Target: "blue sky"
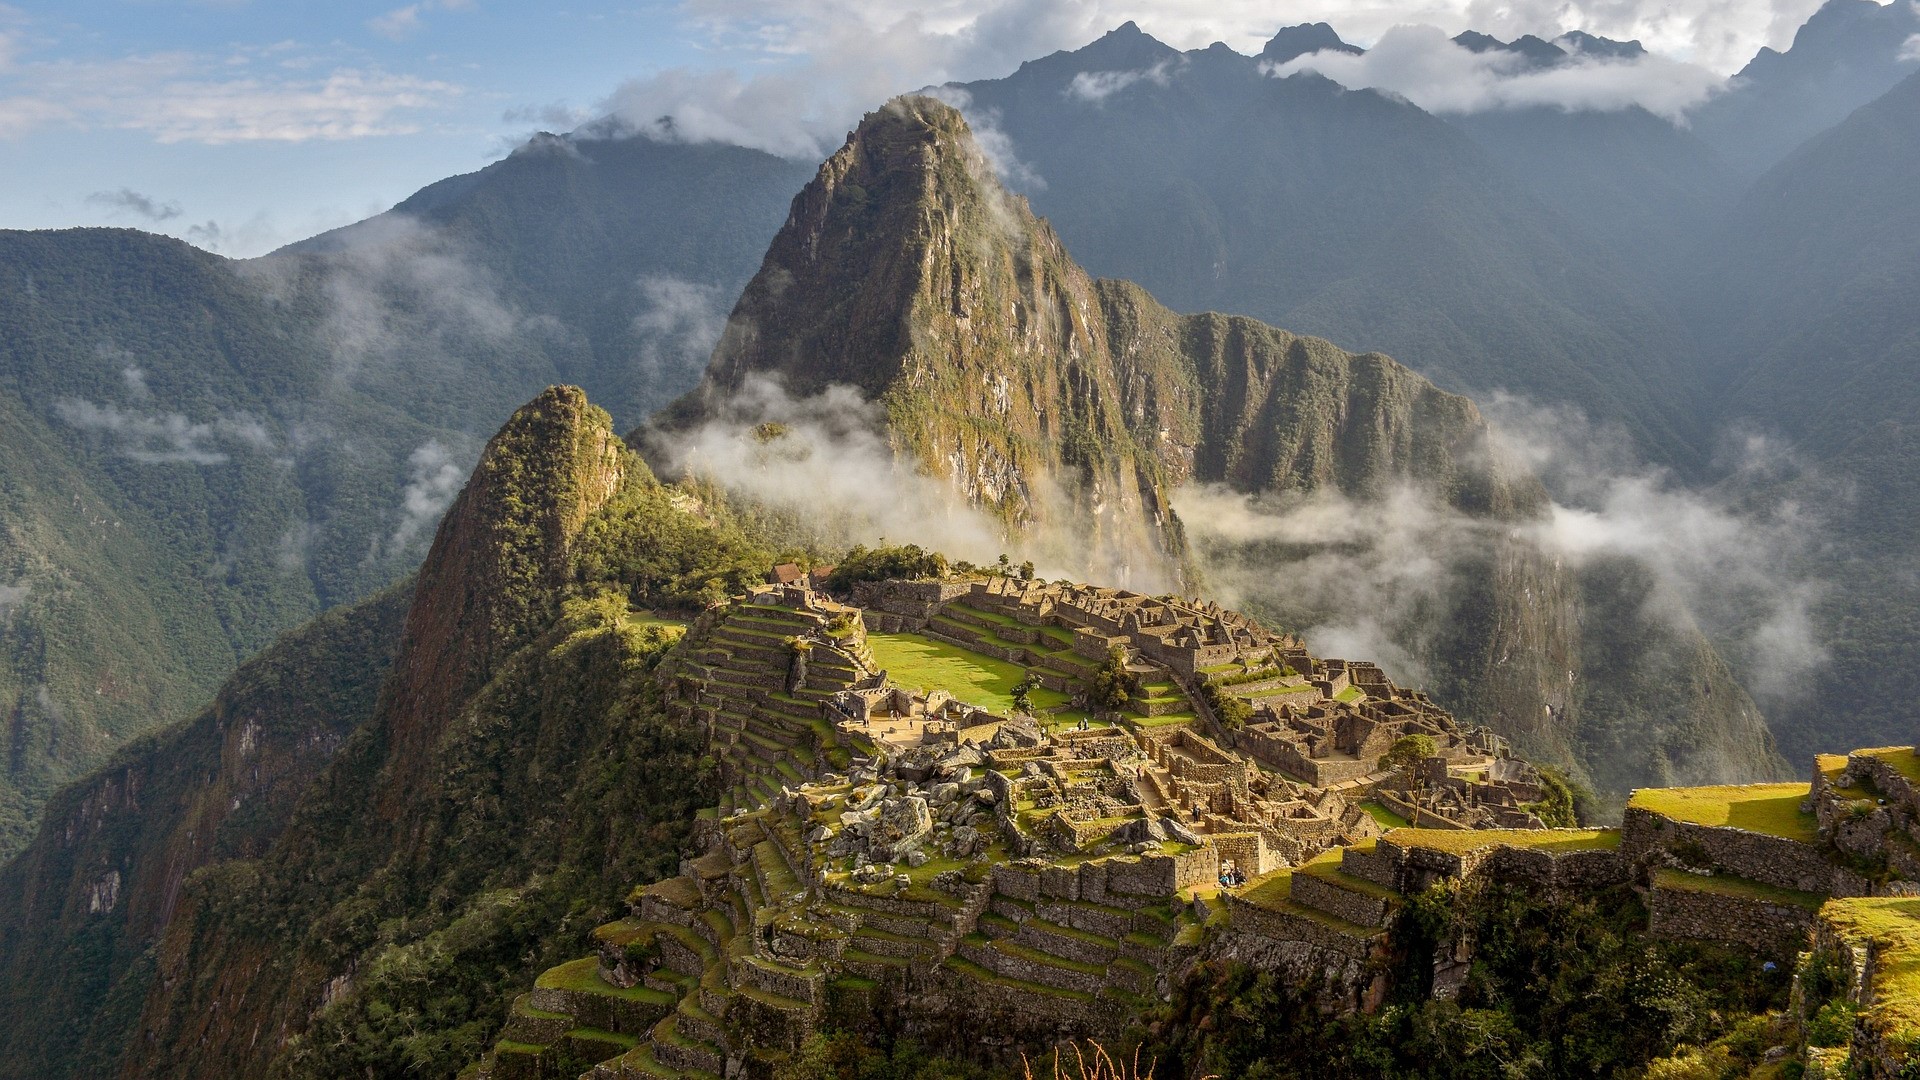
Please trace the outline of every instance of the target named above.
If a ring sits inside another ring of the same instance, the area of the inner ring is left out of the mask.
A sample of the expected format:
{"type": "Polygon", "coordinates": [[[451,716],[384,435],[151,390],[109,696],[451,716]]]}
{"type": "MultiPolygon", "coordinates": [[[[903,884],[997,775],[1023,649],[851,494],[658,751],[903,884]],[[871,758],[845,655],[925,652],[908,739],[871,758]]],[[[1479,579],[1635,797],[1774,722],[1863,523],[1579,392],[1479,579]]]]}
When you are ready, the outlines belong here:
{"type": "Polygon", "coordinates": [[[1249,52],[1282,24],[1325,19],[1350,39],[1370,43],[1401,21],[1508,34],[1579,28],[1629,38],[1724,75],[1763,44],[1783,45],[1818,0],[1598,0],[1589,11],[1563,0],[1422,0],[1398,5],[1347,0],[856,0],[581,2],[552,7],[487,0],[420,0],[416,3],[235,0],[18,0],[0,7],[0,227],[41,228],[103,223],[155,229],[227,254],[249,255],[377,212],[437,178],[481,168],[537,128],[561,129],[601,111],[707,110],[718,136],[805,157],[884,96],[941,80],[996,76],[1051,49],[1076,47],[1130,17],[1171,45],[1197,48],[1217,39],[1249,52]]]}

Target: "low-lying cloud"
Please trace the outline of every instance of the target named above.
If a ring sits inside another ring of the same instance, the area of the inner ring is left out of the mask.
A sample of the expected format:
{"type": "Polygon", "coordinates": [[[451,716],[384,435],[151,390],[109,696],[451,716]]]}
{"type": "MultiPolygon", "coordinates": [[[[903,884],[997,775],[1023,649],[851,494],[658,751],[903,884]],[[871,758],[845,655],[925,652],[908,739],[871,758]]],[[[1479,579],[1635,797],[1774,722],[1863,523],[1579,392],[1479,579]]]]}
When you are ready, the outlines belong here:
{"type": "Polygon", "coordinates": [[[1920,33],[1916,33],[1907,39],[1898,55],[1898,59],[1903,62],[1920,61],[1920,33]]]}
{"type": "Polygon", "coordinates": [[[451,448],[438,439],[429,439],[409,454],[409,478],[402,490],[398,524],[382,545],[377,540],[373,553],[376,558],[393,558],[410,553],[430,535],[463,486],[467,473],[451,448]]]}
{"type": "Polygon", "coordinates": [[[1726,85],[1725,78],[1702,66],[1652,54],[1622,59],[1575,54],[1561,63],[1536,67],[1522,54],[1498,49],[1476,52],[1454,43],[1444,31],[1432,26],[1399,26],[1387,31],[1371,49],[1361,54],[1332,51],[1315,52],[1264,69],[1275,78],[1313,71],[1351,89],[1373,89],[1396,95],[1430,112],[1460,114],[1541,107],[1573,111],[1618,111],[1639,107],[1676,123],[1726,85]]]}
{"type": "Polygon", "coordinates": [[[729,299],[721,286],[685,280],[669,275],[647,275],[635,283],[640,308],[629,326],[636,340],[636,359],[647,382],[666,380],[686,384],[688,375],[702,371],[725,326],[729,299]]]}
{"type": "Polygon", "coordinates": [[[119,190],[94,192],[85,199],[90,204],[128,213],[151,222],[160,222],[179,217],[183,211],[177,202],[163,201],[122,186],[119,190]]]}
{"type": "Polygon", "coordinates": [[[883,414],[851,387],[835,386],[811,397],[795,398],[775,379],[755,375],[730,399],[725,414],[690,431],[659,437],[655,444],[673,469],[713,480],[741,498],[792,516],[822,547],[843,547],[858,543],[914,543],[964,559],[987,562],[1007,548],[997,521],[965,505],[948,485],[897,459],[882,430],[883,414]]]}
{"type": "Polygon", "coordinates": [[[983,565],[1005,552],[1015,561],[1032,560],[1041,576],[1099,580],[1154,592],[1173,587],[1175,577],[1163,554],[1137,541],[1125,522],[1077,507],[1044,476],[1025,475],[1019,478],[1035,520],[1014,537],[992,513],[970,505],[956,482],[927,474],[907,455],[897,453],[884,431],[884,410],[847,386],[833,386],[814,396],[794,398],[777,379],[755,375],[729,399],[724,415],[687,432],[654,434],[653,449],[671,472],[689,473],[718,483],[732,494],[778,514],[795,541],[828,550],[859,544],[912,543],[983,565]]]}
{"type": "Polygon", "coordinates": [[[1488,405],[1500,454],[1544,477],[1558,499],[1542,519],[1514,524],[1467,516],[1429,492],[1404,486],[1377,500],[1354,500],[1332,491],[1303,496],[1249,496],[1217,487],[1190,487],[1175,493],[1174,504],[1196,549],[1205,583],[1228,602],[1249,605],[1301,630],[1316,650],[1376,660],[1399,679],[1417,685],[1429,675],[1430,649],[1464,588],[1487,588],[1484,569],[1499,551],[1531,552],[1573,570],[1625,560],[1653,582],[1641,616],[1682,635],[1701,629],[1741,672],[1743,684],[1763,703],[1781,704],[1803,694],[1827,656],[1812,613],[1826,586],[1804,571],[1822,533],[1813,515],[1792,501],[1744,500],[1758,474],[1790,467],[1773,444],[1749,439],[1734,450],[1727,481],[1710,489],[1689,488],[1667,471],[1637,461],[1624,434],[1590,425],[1578,414],[1499,395],[1488,405]]]}
{"type": "Polygon", "coordinates": [[[1133,70],[1112,70],[1076,73],[1065,91],[1068,97],[1092,103],[1102,103],[1114,94],[1143,81],[1159,86],[1167,86],[1170,81],[1169,71],[1172,65],[1170,61],[1164,60],[1148,68],[1133,70]]]}
{"type": "Polygon", "coordinates": [[[70,397],[57,400],[52,407],[56,416],[75,429],[107,440],[118,454],[144,464],[188,464],[208,466],[226,463],[235,450],[271,451],[277,442],[263,422],[247,413],[238,413],[198,422],[176,412],[150,413],[126,410],[110,403],[102,404],[70,397]]]}

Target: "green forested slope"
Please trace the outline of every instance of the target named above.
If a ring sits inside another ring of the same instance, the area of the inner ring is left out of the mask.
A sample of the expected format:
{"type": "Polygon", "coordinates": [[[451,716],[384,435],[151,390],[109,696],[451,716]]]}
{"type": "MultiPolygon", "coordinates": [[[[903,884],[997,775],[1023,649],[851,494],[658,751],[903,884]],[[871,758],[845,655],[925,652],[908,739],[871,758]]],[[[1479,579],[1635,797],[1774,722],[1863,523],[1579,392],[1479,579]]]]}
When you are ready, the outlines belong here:
{"type": "Polygon", "coordinates": [[[120,743],[199,708],[236,663],[320,608],[363,595],[404,572],[420,547],[392,542],[408,516],[401,489],[411,478],[409,458],[438,434],[396,408],[335,390],[315,336],[223,260],[164,238],[116,229],[0,235],[0,462],[0,584],[10,598],[0,616],[0,713],[8,735],[0,791],[0,853],[23,843],[39,804],[60,784],[95,764],[120,743]]]}
{"type": "Polygon", "coordinates": [[[1920,435],[1913,418],[1920,409],[1920,203],[1913,198],[1913,178],[1920,173],[1920,73],[1805,146],[1761,179],[1699,260],[1700,309],[1717,331],[1716,369],[1729,420],[1747,419],[1781,441],[1803,468],[1770,482],[1761,494],[1805,504],[1819,531],[1807,570],[1829,585],[1818,608],[1832,658],[1782,722],[1782,735],[1804,748],[1840,729],[1860,742],[1899,742],[1913,733],[1911,702],[1920,691],[1920,586],[1913,573],[1920,506],[1920,435]]]}
{"type": "Polygon", "coordinates": [[[194,719],[133,739],[88,779],[64,789],[45,809],[51,827],[0,871],[0,967],[8,976],[0,991],[0,1076],[12,1078],[108,1074],[128,1041],[155,967],[150,948],[170,921],[193,873],[211,862],[259,857],[278,835],[294,802],[369,710],[388,668],[411,590],[400,586],[346,609],[328,613],[288,634],[234,673],[208,708],[194,719]]]}

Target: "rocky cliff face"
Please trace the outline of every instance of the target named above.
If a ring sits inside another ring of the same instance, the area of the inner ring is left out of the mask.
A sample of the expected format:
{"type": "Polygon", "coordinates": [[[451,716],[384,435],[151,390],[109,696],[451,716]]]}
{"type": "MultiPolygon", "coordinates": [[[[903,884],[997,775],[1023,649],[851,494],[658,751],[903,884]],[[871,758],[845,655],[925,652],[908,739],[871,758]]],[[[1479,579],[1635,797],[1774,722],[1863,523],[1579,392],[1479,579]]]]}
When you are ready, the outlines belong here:
{"type": "Polygon", "coordinates": [[[1568,764],[1608,791],[1658,779],[1767,774],[1778,764],[1760,714],[1685,618],[1655,627],[1641,619],[1633,657],[1622,661],[1616,627],[1583,616],[1610,603],[1532,538],[1549,505],[1538,479],[1502,460],[1476,407],[1383,355],[1358,355],[1242,317],[1175,314],[1132,283],[1093,280],[1070,259],[1053,229],[1002,188],[959,112],[926,97],[905,97],[870,115],[797,198],[760,271],[737,303],[702,386],[663,416],[656,440],[714,417],[753,422],[754,380],[773,378],[801,398],[846,385],[884,406],[885,435],[899,457],[1000,519],[1009,535],[1072,572],[1152,590],[1258,579],[1234,599],[1288,625],[1308,627],[1330,612],[1298,597],[1300,576],[1353,571],[1322,569],[1328,553],[1367,543],[1350,535],[1271,543],[1191,543],[1173,506],[1179,492],[1206,485],[1268,500],[1333,496],[1369,507],[1406,496],[1447,529],[1421,549],[1445,584],[1406,605],[1386,634],[1427,675],[1430,689],[1461,716],[1498,727],[1536,757],[1568,764]],[[1591,663],[1618,684],[1590,688],[1582,672],[1591,663]],[[1688,737],[1670,738],[1676,712],[1688,737]],[[1664,675],[1640,677],[1656,661],[1664,675]]]}
{"type": "Polygon", "coordinates": [[[624,448],[607,415],[575,387],[552,387],[519,410],[489,444],[470,481],[441,524],[417,582],[417,600],[409,612],[395,681],[385,692],[382,723],[391,742],[387,760],[392,773],[381,808],[390,815],[415,788],[432,780],[425,769],[457,706],[491,677],[500,661],[543,621],[567,568],[572,541],[588,517],[610,500],[623,476],[624,448]]]}
{"type": "MultiPolygon", "coordinates": [[[[131,1055],[120,1064],[128,1076],[259,1075],[324,1005],[350,989],[359,952],[379,938],[366,920],[466,901],[479,886],[471,879],[432,898],[426,865],[478,855],[452,852],[445,802],[459,802],[458,813],[486,817],[488,797],[460,788],[485,770],[454,730],[474,723],[473,703],[532,637],[554,626],[574,544],[587,520],[620,490],[631,455],[613,432],[610,419],[575,388],[552,388],[518,411],[493,441],[441,527],[416,583],[391,675],[366,721],[307,790],[284,834],[259,860],[229,860],[212,867],[189,887],[153,954],[154,978],[138,1021],[141,1042],[165,1052],[131,1055]]],[[[515,831],[502,821],[489,835],[502,842],[515,831]]],[[[488,718],[481,735],[499,735],[500,721],[488,718]]],[[[523,688],[529,679],[522,670],[509,682],[523,688]]]]}
{"type": "Polygon", "coordinates": [[[148,950],[176,912],[190,874],[215,861],[259,858],[279,833],[293,804],[371,707],[392,657],[412,589],[399,587],[302,627],[241,668],[202,715],[124,748],[108,766],[54,798],[35,840],[0,872],[0,968],[10,976],[0,993],[0,1077],[15,1080],[63,1075],[105,1075],[127,1041],[153,971],[148,950]]]}

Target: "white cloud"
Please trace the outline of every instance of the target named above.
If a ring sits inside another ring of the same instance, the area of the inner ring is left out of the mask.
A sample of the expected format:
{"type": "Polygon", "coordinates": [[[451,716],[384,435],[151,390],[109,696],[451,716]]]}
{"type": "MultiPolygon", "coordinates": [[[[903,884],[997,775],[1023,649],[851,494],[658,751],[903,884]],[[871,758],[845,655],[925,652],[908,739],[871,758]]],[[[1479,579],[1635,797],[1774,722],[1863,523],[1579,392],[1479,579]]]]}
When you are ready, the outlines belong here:
{"type": "Polygon", "coordinates": [[[518,331],[548,331],[550,321],[527,315],[502,296],[495,277],[460,241],[405,214],[389,213],[358,223],[342,239],[343,247],[322,260],[276,257],[238,264],[240,270],[273,297],[316,296],[325,302],[321,333],[335,364],[331,375],[343,385],[354,385],[362,374],[377,375],[404,364],[428,385],[458,385],[468,374],[475,346],[499,343],[518,331]],[[318,285],[302,275],[314,268],[323,276],[318,285]]]}
{"type": "Polygon", "coordinates": [[[1899,54],[1900,61],[1920,61],[1920,33],[1916,33],[1907,39],[1899,54]]]}
{"type": "Polygon", "coordinates": [[[1110,96],[1143,80],[1159,86],[1168,85],[1170,63],[1163,60],[1149,68],[1133,70],[1082,72],[1075,75],[1066,92],[1069,97],[1093,103],[1101,103],[1110,96]]]}
{"type": "Polygon", "coordinates": [[[138,54],[110,60],[41,60],[17,65],[0,80],[0,137],[16,137],[51,126],[140,131],[163,143],[302,142],[412,133],[420,129],[419,115],[444,107],[463,92],[451,83],[373,69],[337,67],[316,76],[305,70],[317,57],[298,62],[270,48],[221,56],[179,52],[138,54]]]}
{"type": "Polygon", "coordinates": [[[464,10],[471,7],[471,0],[422,0],[389,11],[368,20],[367,25],[375,34],[395,41],[404,40],[423,28],[425,24],[424,15],[436,11],[464,10]]]}
{"type": "Polygon", "coordinates": [[[1020,159],[1011,137],[1000,127],[1001,115],[998,109],[977,107],[968,91],[959,86],[926,87],[923,92],[964,113],[975,142],[1000,181],[1008,187],[1025,192],[1044,190],[1047,186],[1044,177],[1030,164],[1020,159]]]}
{"type": "Polygon", "coordinates": [[[630,323],[637,342],[636,359],[649,379],[661,378],[684,379],[686,374],[702,371],[725,326],[730,298],[718,285],[691,282],[665,275],[650,275],[635,282],[641,308],[630,323]]]}
{"type": "Polygon", "coordinates": [[[86,201],[90,204],[125,212],[152,222],[166,221],[183,213],[178,203],[160,200],[123,186],[118,190],[95,192],[87,196],[86,201]]]}
{"type": "Polygon", "coordinates": [[[421,12],[424,5],[416,3],[397,8],[368,20],[367,26],[377,34],[392,40],[401,40],[418,31],[422,27],[421,12]]]}
{"type": "Polygon", "coordinates": [[[0,585],[0,618],[5,618],[16,607],[24,603],[31,593],[31,584],[24,581],[16,585],[0,585]]]}
{"type": "Polygon", "coordinates": [[[54,413],[72,428],[107,438],[126,458],[146,464],[184,463],[204,466],[226,463],[235,449],[266,451],[275,448],[276,440],[261,421],[247,413],[236,413],[206,421],[194,421],[179,413],[142,413],[76,398],[62,398],[54,403],[54,413]]]}
{"type": "Polygon", "coordinates": [[[1823,532],[1805,509],[1791,500],[1754,496],[1769,489],[1765,478],[1795,469],[1791,461],[1765,440],[1747,440],[1734,448],[1727,481],[1711,489],[1690,489],[1670,474],[1637,461],[1623,432],[1594,427],[1572,410],[1543,408],[1500,395],[1488,407],[1501,455],[1546,478],[1560,499],[1542,520],[1517,525],[1466,516],[1426,491],[1404,486],[1377,500],[1355,500],[1331,491],[1299,496],[1251,497],[1213,486],[1185,487],[1173,496],[1208,588],[1230,604],[1250,604],[1303,631],[1311,646],[1327,654],[1376,659],[1397,678],[1418,685],[1462,588],[1484,587],[1484,563],[1491,553],[1534,554],[1573,569],[1624,561],[1644,571],[1653,585],[1644,615],[1683,634],[1699,627],[1736,666],[1744,685],[1763,703],[1781,704],[1806,693],[1827,655],[1813,612],[1827,586],[1809,572],[1823,532]]]}
{"type": "MultiPolygon", "coordinates": [[[[879,542],[920,544],[959,559],[985,564],[1004,552],[1017,561],[1033,559],[1042,575],[1101,581],[1156,592],[1172,587],[1177,579],[1160,551],[1143,549],[1110,508],[1079,510],[1046,476],[1026,473],[1011,481],[1026,493],[1035,521],[1015,539],[992,514],[970,505],[960,490],[961,476],[946,479],[923,472],[909,454],[897,454],[884,428],[885,410],[847,386],[833,386],[812,397],[794,399],[777,379],[755,374],[728,400],[724,414],[690,431],[652,435],[656,447],[677,472],[689,472],[721,484],[734,494],[783,515],[786,524],[812,545],[824,549],[879,542]]],[[[961,461],[947,459],[953,473],[963,472],[961,461]]]]}
{"type": "Polygon", "coordinates": [[[1312,70],[1352,89],[1371,88],[1398,95],[1431,112],[1464,113],[1545,106],[1572,111],[1617,111],[1637,106],[1677,122],[1726,84],[1723,77],[1703,67],[1655,55],[1626,60],[1579,56],[1554,66],[1532,67],[1522,55],[1501,50],[1474,52],[1452,42],[1444,30],[1431,26],[1400,26],[1389,30],[1367,53],[1318,52],[1265,68],[1277,78],[1312,70]]]}
{"type": "MultiPolygon", "coordinates": [[[[1175,48],[1199,48],[1219,40],[1250,56],[1283,24],[1326,20],[1351,42],[1379,42],[1400,24],[1427,24],[1451,34],[1470,28],[1508,38],[1531,33],[1550,40],[1574,29],[1621,40],[1639,39],[1657,58],[1624,71],[1579,64],[1565,72],[1503,88],[1495,99],[1607,109],[1638,101],[1669,115],[1706,94],[1718,76],[1738,70],[1762,45],[1783,48],[1822,0],[1418,0],[1411,3],[1358,5],[1349,0],[1301,0],[1280,13],[1266,0],[990,0],[961,6],[948,0],[905,0],[885,6],[826,0],[682,0],[683,30],[715,61],[711,67],[666,70],[625,83],[599,109],[627,128],[663,138],[733,143],[795,158],[822,158],[867,108],[914,87],[1000,76],[1053,50],[1078,48],[1130,18],[1175,48]],[[1648,82],[1645,92],[1621,84],[1648,82]]],[[[1092,99],[1138,82],[1135,71],[1083,73],[1075,93],[1092,99]]],[[[1460,74],[1476,85],[1487,82],[1486,72],[1469,69],[1460,74]]]]}
{"type": "Polygon", "coordinates": [[[431,533],[463,486],[466,474],[451,449],[437,439],[429,439],[409,455],[410,477],[402,492],[399,524],[386,542],[385,554],[390,557],[404,554],[431,533]]]}

